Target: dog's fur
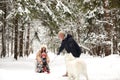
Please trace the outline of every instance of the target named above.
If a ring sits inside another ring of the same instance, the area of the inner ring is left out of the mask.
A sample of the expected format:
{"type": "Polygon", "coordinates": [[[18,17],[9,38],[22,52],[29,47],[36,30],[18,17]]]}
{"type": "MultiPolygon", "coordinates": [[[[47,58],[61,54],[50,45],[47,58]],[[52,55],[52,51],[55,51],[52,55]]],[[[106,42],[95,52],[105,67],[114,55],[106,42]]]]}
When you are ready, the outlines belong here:
{"type": "Polygon", "coordinates": [[[83,61],[79,58],[75,58],[71,55],[73,54],[66,54],[65,57],[66,65],[66,69],[68,73],[68,79],[71,80],[71,79],[75,80],[79,80],[80,74],[84,75],[86,78],[86,80],[88,80],[87,70],[85,62],[83,61]]]}

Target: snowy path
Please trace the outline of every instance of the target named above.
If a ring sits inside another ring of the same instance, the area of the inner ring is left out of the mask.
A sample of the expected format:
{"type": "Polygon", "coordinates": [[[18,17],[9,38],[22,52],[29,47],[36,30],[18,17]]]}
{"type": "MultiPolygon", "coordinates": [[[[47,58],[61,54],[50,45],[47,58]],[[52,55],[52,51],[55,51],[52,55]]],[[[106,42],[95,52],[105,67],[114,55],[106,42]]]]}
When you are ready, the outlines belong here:
{"type": "MultiPolygon", "coordinates": [[[[44,73],[45,74],[41,73],[35,73],[35,62],[34,58],[35,60],[35,55],[32,55],[28,58],[20,59],[17,61],[13,60],[12,58],[0,59],[0,80],[66,80],[68,79],[64,77],[60,77],[65,73],[65,67],[64,58],[63,56],[59,56],[54,60],[56,61],[54,61],[49,64],[50,66],[51,72],[50,74],[44,73]]],[[[94,58],[90,56],[86,55],[81,55],[81,59],[82,59],[87,63],[88,71],[89,80],[120,80],[120,56],[116,55],[112,55],[104,58],[94,57],[94,58]]],[[[53,60],[55,56],[50,54],[51,61],[53,60]]],[[[83,76],[82,75],[81,80],[85,80],[83,76]]]]}

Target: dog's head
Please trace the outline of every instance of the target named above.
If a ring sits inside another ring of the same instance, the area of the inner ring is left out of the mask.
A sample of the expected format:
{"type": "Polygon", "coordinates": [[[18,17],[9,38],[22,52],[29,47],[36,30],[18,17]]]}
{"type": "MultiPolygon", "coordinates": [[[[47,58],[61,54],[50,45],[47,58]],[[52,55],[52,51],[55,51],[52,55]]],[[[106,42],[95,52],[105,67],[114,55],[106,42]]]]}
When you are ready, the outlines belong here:
{"type": "Polygon", "coordinates": [[[66,62],[67,61],[71,61],[75,59],[72,54],[66,54],[65,57],[66,62]]]}

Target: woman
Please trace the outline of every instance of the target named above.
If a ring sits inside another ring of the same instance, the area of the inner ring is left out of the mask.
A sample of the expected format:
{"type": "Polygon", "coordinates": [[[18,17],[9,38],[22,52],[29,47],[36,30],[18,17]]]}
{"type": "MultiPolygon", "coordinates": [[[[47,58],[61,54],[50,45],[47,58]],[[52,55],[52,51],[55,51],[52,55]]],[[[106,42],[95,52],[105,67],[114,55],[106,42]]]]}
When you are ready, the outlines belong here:
{"type": "Polygon", "coordinates": [[[47,54],[46,47],[42,46],[44,47],[41,47],[41,50],[39,50],[36,56],[37,63],[36,72],[42,73],[43,72],[51,73],[50,72],[48,63],[50,62],[49,57],[47,54]]]}

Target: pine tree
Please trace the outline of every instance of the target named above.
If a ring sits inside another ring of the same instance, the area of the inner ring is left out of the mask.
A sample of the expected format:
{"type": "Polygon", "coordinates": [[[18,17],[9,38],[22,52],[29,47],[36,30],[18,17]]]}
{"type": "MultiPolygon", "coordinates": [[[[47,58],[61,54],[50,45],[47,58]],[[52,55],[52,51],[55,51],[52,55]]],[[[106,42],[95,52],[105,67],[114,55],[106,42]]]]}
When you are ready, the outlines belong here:
{"type": "Polygon", "coordinates": [[[8,0],[3,1],[5,0],[1,0],[0,3],[1,7],[0,5],[0,9],[5,13],[3,14],[2,14],[1,18],[2,16],[2,20],[1,20],[3,24],[2,27],[2,48],[1,57],[5,57],[6,55],[6,23],[7,9],[7,2],[6,1],[8,0]]]}

